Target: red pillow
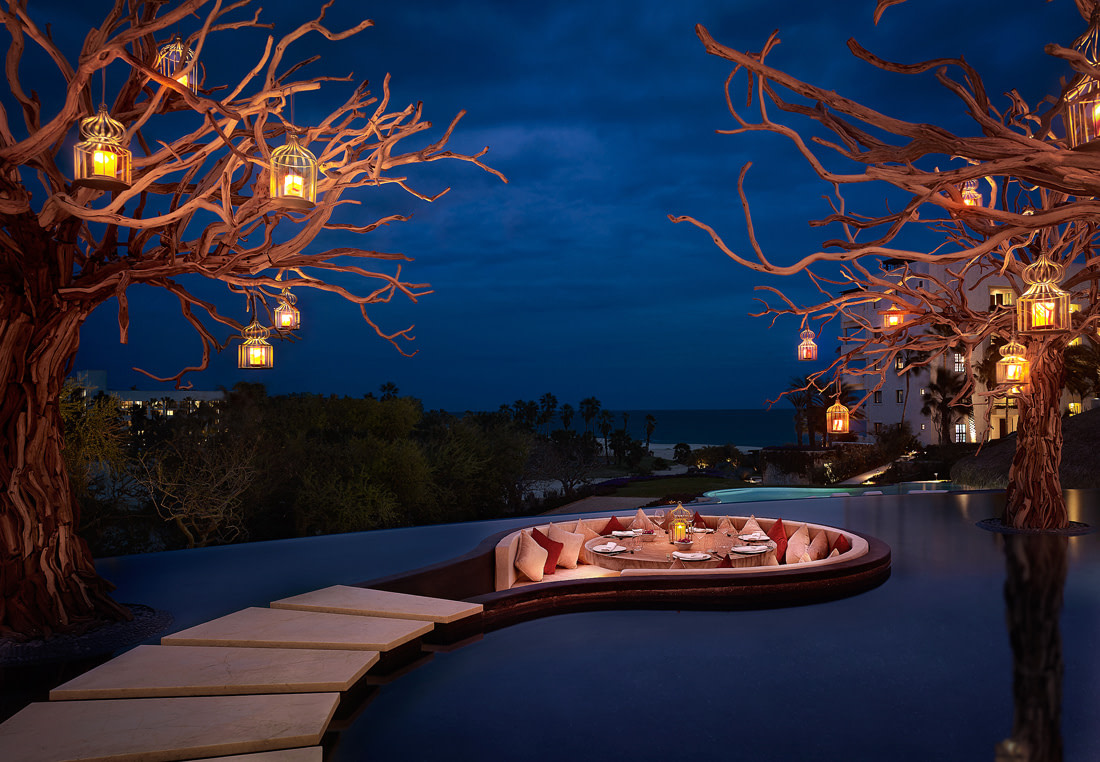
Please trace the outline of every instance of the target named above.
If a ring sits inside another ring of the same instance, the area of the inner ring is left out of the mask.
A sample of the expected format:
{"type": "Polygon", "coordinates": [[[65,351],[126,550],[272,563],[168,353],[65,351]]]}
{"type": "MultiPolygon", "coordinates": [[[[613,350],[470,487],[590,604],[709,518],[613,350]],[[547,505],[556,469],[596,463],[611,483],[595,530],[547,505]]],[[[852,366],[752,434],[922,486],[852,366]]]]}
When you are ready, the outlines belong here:
{"type": "Polygon", "coordinates": [[[695,511],[693,518],[693,523],[694,527],[704,529],[708,527],[705,521],[698,511],[695,511]]]}
{"type": "Polygon", "coordinates": [[[727,556],[722,558],[720,562],[716,568],[732,568],[732,564],[730,560],[729,556],[727,556]]]}
{"type": "Polygon", "coordinates": [[[838,550],[841,555],[851,550],[851,545],[845,535],[840,534],[833,546],[832,550],[838,550]]]}
{"type": "Polygon", "coordinates": [[[785,556],[788,542],[783,523],[781,519],[776,519],[772,526],[767,532],[768,537],[777,544],[776,551],[775,550],[776,557],[780,564],[785,563],[785,556]]]}
{"type": "Polygon", "coordinates": [[[544,569],[544,575],[554,574],[558,560],[564,546],[561,542],[554,541],[536,528],[532,528],[531,533],[531,537],[542,547],[547,550],[547,558],[544,569]]]}
{"type": "Polygon", "coordinates": [[[614,531],[626,531],[626,528],[618,521],[617,517],[611,517],[611,518],[603,529],[600,535],[609,535],[614,531]]]}

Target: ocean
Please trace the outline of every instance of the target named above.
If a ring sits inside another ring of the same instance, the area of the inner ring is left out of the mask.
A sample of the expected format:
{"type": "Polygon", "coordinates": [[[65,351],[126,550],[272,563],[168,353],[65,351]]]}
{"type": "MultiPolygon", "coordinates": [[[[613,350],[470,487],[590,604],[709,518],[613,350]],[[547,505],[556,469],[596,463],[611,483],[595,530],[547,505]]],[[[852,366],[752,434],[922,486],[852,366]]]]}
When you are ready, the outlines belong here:
{"type": "MultiPolygon", "coordinates": [[[[794,409],[787,404],[769,410],[755,409],[699,410],[641,410],[613,411],[615,428],[622,427],[624,411],[628,416],[627,430],[633,438],[645,441],[645,417],[651,413],[657,421],[651,439],[652,444],[675,444],[681,442],[695,445],[702,444],[762,447],[795,442],[794,409]]],[[[583,430],[585,422],[577,415],[572,424],[574,429],[583,430]]]]}

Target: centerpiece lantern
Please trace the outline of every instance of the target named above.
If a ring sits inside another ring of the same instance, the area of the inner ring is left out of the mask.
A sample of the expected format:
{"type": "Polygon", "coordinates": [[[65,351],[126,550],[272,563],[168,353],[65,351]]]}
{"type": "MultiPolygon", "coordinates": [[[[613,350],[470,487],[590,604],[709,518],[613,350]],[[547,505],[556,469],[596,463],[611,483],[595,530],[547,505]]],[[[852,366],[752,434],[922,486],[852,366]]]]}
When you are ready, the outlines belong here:
{"type": "Polygon", "coordinates": [[[827,422],[827,429],[830,434],[845,434],[849,433],[849,424],[850,416],[849,409],[838,401],[826,410],[827,422]]]}
{"type": "Polygon", "coordinates": [[[681,542],[689,540],[688,533],[692,523],[693,514],[683,507],[682,503],[678,502],[677,507],[669,512],[667,522],[667,527],[668,537],[670,542],[681,542]]]}
{"type": "Polygon", "coordinates": [[[272,151],[271,183],[270,194],[273,201],[290,208],[306,211],[312,208],[316,200],[316,192],[318,169],[317,159],[309,150],[301,145],[296,135],[288,135],[287,144],[272,151]]]}
{"type": "Polygon", "coordinates": [[[274,310],[275,326],[278,330],[286,330],[292,331],[300,329],[300,311],[293,306],[297,300],[290,291],[289,287],[284,287],[279,297],[280,301],[279,306],[274,310]]]}
{"type": "Polygon", "coordinates": [[[1041,254],[1038,260],[1024,269],[1022,278],[1031,286],[1017,299],[1017,332],[1024,334],[1034,334],[1041,335],[1066,331],[1069,326],[1069,294],[1055,285],[1065,272],[1062,266],[1046,259],[1045,254],[1041,254]]]}
{"type": "Polygon", "coordinates": [[[252,368],[273,368],[273,348],[266,340],[271,332],[254,318],[252,322],[244,329],[242,333],[246,340],[238,347],[238,367],[243,369],[252,368]]]}
{"type": "Polygon", "coordinates": [[[131,153],[123,144],[125,129],[122,124],[109,115],[106,105],[101,103],[97,115],[80,120],[80,131],[82,140],[74,146],[74,186],[95,188],[99,190],[118,191],[127,189],[131,182],[131,153]]]}
{"type": "Polygon", "coordinates": [[[1025,347],[1015,341],[1011,341],[1000,348],[1001,359],[996,362],[996,384],[1011,384],[1016,385],[1028,383],[1030,363],[1025,356],[1025,347]]]}
{"type": "Polygon", "coordinates": [[[194,52],[176,34],[170,42],[162,46],[158,50],[154,65],[157,72],[164,76],[175,80],[193,92],[195,92],[194,77],[185,72],[191,65],[194,58],[194,52]]]}
{"type": "MultiPolygon", "coordinates": [[[[1100,137],[1100,82],[1088,75],[1081,75],[1081,81],[1066,93],[1064,118],[1067,130],[1067,138],[1070,148],[1077,148],[1083,146],[1100,137]]],[[[1094,28],[1078,49],[1093,67],[1098,65],[1098,28],[1094,28]]]]}
{"type": "Polygon", "coordinates": [[[800,334],[801,342],[798,346],[797,352],[799,361],[813,361],[817,360],[818,354],[818,347],[814,341],[815,333],[810,329],[805,329],[800,334]]]}

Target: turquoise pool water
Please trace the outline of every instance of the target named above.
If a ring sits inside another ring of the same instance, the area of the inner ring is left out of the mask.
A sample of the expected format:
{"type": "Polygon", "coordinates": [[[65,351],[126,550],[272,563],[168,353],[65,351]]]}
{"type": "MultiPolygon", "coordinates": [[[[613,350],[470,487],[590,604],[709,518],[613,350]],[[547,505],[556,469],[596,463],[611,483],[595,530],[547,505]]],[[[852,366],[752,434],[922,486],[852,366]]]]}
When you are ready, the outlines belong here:
{"type": "Polygon", "coordinates": [[[923,481],[880,486],[789,487],[758,487],[718,490],[705,493],[706,497],[714,499],[722,503],[734,503],[815,498],[829,497],[843,493],[853,496],[871,494],[894,495],[933,491],[956,491],[960,488],[951,482],[943,481],[923,481]]]}

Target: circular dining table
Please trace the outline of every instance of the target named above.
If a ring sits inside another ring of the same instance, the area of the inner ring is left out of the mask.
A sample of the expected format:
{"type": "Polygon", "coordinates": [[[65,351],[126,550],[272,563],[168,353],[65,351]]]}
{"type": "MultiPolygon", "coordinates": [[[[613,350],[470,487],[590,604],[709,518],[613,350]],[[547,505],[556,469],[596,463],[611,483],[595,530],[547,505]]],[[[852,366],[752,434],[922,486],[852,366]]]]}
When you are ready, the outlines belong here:
{"type": "MultiPolygon", "coordinates": [[[[584,546],[592,563],[606,569],[620,571],[626,569],[668,569],[676,559],[672,554],[680,549],[668,541],[666,533],[657,533],[651,541],[645,541],[642,536],[637,538],[604,536],[588,540],[584,546]],[[609,553],[593,550],[597,546],[613,542],[628,549],[620,552],[609,553]]],[[[686,553],[706,553],[707,558],[702,560],[681,560],[685,568],[716,568],[724,558],[715,550],[717,538],[714,533],[697,535],[693,545],[686,553]]],[[[758,567],[769,564],[768,557],[774,558],[776,543],[769,541],[754,544],[768,546],[768,551],[752,554],[729,552],[730,568],[758,567]]],[[[746,545],[735,536],[724,538],[739,546],[746,545]]]]}

